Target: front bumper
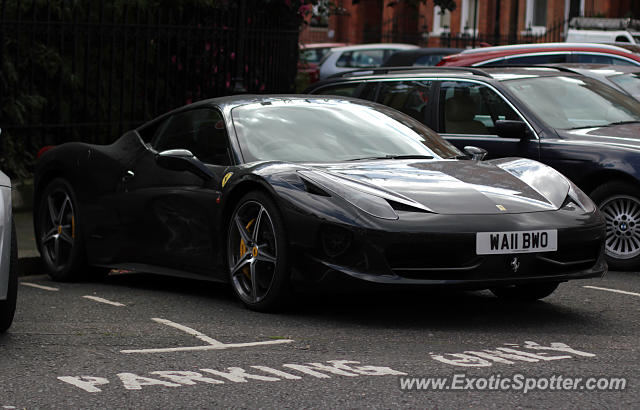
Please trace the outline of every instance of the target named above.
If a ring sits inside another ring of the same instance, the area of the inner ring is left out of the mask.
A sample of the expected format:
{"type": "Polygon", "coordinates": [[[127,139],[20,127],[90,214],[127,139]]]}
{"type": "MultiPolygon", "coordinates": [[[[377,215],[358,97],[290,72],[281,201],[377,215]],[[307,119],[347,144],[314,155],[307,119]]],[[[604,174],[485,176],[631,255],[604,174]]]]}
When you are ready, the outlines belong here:
{"type": "Polygon", "coordinates": [[[569,210],[522,214],[500,215],[440,215],[407,213],[398,221],[376,221],[381,227],[373,229],[329,225],[322,221],[309,220],[296,226],[305,226],[306,239],[295,237],[290,255],[296,255],[293,259],[293,279],[297,282],[320,284],[334,284],[345,278],[363,282],[393,285],[457,286],[478,289],[504,285],[568,280],[603,276],[608,268],[603,254],[605,233],[604,222],[598,212],[577,217],[569,210]],[[558,250],[553,252],[477,255],[475,246],[476,232],[558,229],[558,250]],[[340,255],[326,251],[326,237],[327,225],[349,237],[347,249],[340,255]]]}

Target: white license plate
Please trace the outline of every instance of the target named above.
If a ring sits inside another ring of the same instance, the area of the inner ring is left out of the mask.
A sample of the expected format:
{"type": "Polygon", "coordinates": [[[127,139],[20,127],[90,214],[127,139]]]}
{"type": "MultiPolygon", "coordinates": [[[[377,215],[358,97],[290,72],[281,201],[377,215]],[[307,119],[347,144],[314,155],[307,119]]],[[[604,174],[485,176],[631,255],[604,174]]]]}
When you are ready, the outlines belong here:
{"type": "Polygon", "coordinates": [[[535,231],[490,232],[478,232],[476,235],[476,251],[477,255],[494,254],[527,253],[557,251],[557,230],[537,230],[535,231]]]}

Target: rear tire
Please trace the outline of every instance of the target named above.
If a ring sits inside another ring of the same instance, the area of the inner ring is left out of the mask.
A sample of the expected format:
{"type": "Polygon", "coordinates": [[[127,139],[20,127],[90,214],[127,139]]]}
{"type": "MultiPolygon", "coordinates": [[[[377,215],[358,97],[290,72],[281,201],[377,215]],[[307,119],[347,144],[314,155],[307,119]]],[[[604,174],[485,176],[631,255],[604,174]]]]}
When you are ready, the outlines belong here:
{"type": "Polygon", "coordinates": [[[36,223],[36,238],[45,270],[54,280],[63,282],[81,279],[95,279],[103,276],[109,271],[101,268],[92,268],[87,265],[82,226],[82,219],[79,215],[78,204],[74,191],[70,183],[62,178],[56,178],[49,183],[44,190],[37,208],[36,223]]]}
{"type": "Polygon", "coordinates": [[[491,288],[491,292],[496,296],[501,299],[513,301],[519,301],[528,302],[538,300],[546,297],[552,294],[558,287],[559,283],[553,282],[551,283],[541,283],[521,285],[515,285],[503,287],[491,288]]]}
{"type": "Polygon", "coordinates": [[[9,266],[9,279],[7,293],[7,299],[3,301],[0,301],[0,333],[4,333],[11,325],[13,321],[16,306],[17,296],[18,275],[17,266],[17,242],[15,230],[15,225],[12,219],[11,232],[11,246],[9,266]]]}
{"type": "Polygon", "coordinates": [[[610,268],[614,270],[630,270],[640,267],[640,189],[634,185],[619,181],[614,181],[602,185],[593,190],[590,195],[600,210],[606,222],[605,256],[610,268]]]}

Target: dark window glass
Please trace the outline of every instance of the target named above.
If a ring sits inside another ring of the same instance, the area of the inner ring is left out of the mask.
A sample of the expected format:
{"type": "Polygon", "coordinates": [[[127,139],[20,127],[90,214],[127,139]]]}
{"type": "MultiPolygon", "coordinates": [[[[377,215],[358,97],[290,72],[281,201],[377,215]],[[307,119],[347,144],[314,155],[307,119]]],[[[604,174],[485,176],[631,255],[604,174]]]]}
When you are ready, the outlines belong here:
{"type": "Polygon", "coordinates": [[[354,95],[356,90],[360,84],[357,83],[349,83],[345,84],[341,84],[325,87],[317,91],[314,91],[314,94],[325,95],[332,95],[345,96],[349,97],[354,95]]]}
{"type": "Polygon", "coordinates": [[[223,117],[218,111],[210,109],[195,109],[171,116],[163,125],[158,128],[157,135],[153,138],[152,147],[159,152],[172,149],[186,149],[190,151],[200,160],[206,163],[221,165],[227,165],[231,164],[229,152],[228,140],[223,117]]]}
{"type": "Polygon", "coordinates": [[[563,63],[567,61],[567,54],[540,54],[538,55],[525,56],[517,57],[506,57],[503,64],[510,65],[510,64],[517,65],[547,64],[554,63],[563,63]]]}
{"type": "Polygon", "coordinates": [[[432,54],[430,55],[425,55],[420,57],[414,62],[413,66],[434,66],[440,62],[444,56],[444,54],[432,54]]]}
{"type": "Polygon", "coordinates": [[[608,77],[608,79],[618,85],[622,89],[630,95],[639,100],[640,100],[640,73],[627,73],[629,74],[624,74],[612,76],[608,77]]]}
{"type": "Polygon", "coordinates": [[[329,162],[390,155],[424,155],[436,157],[450,157],[459,155],[459,151],[423,124],[399,112],[377,104],[339,100],[328,100],[307,98],[273,102],[269,105],[249,104],[232,109],[233,122],[243,155],[247,161],[270,160],[297,162],[329,162]]]}
{"type": "Polygon", "coordinates": [[[547,0],[535,0],[533,3],[533,13],[532,26],[547,26],[547,0]]]}
{"type": "Polygon", "coordinates": [[[393,82],[381,82],[377,100],[380,103],[398,110],[426,124],[427,115],[426,111],[432,83],[431,81],[395,81],[393,82]]]}
{"type": "Polygon", "coordinates": [[[355,68],[360,68],[379,67],[383,62],[394,50],[361,50],[357,51],[343,52],[336,63],[336,67],[355,68]]]}
{"type": "Polygon", "coordinates": [[[459,81],[449,81],[441,83],[440,96],[440,132],[454,134],[487,135],[495,135],[495,122],[499,120],[522,120],[500,95],[485,85],[475,83],[459,81]]]}

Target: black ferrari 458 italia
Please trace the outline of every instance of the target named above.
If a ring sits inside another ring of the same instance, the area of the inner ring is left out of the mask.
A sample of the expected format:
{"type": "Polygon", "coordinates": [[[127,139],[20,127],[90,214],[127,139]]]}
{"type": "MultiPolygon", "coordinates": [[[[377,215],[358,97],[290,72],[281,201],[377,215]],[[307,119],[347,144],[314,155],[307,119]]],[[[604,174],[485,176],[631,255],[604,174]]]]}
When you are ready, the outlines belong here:
{"type": "Polygon", "coordinates": [[[603,258],[604,220],[588,197],[560,173],[534,160],[512,158],[483,161],[466,156],[417,120],[382,105],[348,98],[304,96],[244,96],[210,99],[175,110],[123,135],[110,146],[66,143],[44,153],[37,163],[34,218],[37,242],[48,273],[56,280],[71,280],[102,273],[111,268],[228,281],[241,301],[254,310],[270,310],[281,304],[296,284],[342,286],[365,282],[391,285],[458,285],[476,289],[490,289],[500,297],[535,300],[551,294],[562,281],[603,275],[607,266],[603,258]]]}

